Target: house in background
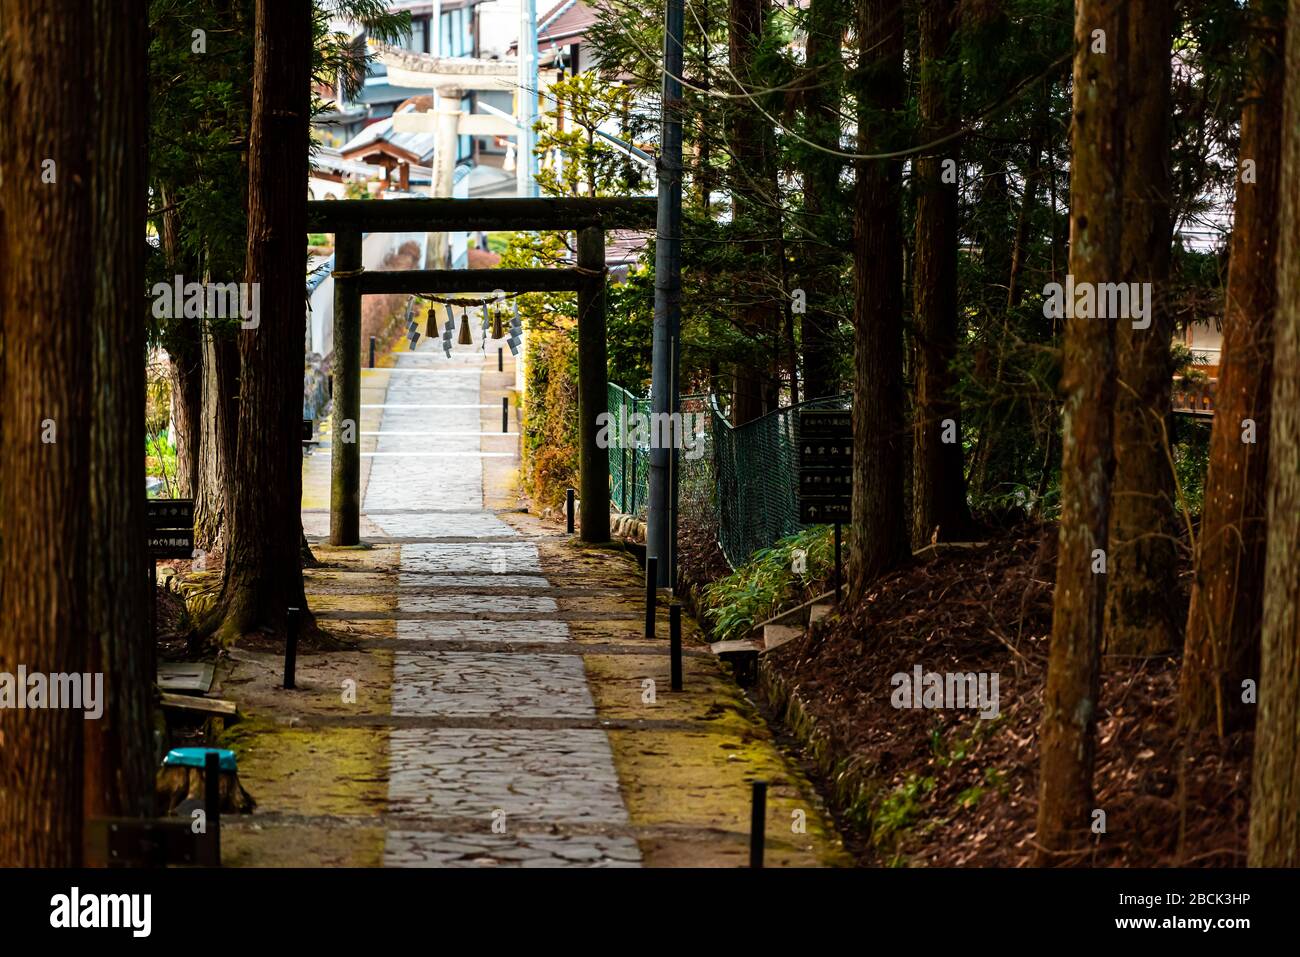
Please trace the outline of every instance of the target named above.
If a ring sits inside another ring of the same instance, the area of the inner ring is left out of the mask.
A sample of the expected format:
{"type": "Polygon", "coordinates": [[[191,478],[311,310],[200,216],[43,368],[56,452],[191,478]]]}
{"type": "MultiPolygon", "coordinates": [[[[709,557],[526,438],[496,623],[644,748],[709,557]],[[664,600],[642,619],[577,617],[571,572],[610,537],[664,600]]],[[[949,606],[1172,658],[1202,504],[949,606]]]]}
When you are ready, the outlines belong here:
{"type": "MultiPolygon", "coordinates": [[[[596,12],[581,0],[562,0],[538,15],[537,42],[539,69],[558,70],[569,76],[595,68],[595,57],[586,41],[585,33],[596,21],[596,12]]],[[[517,55],[517,28],[508,49],[509,56],[517,55]]]]}
{"type": "MultiPolygon", "coordinates": [[[[440,56],[470,57],[479,55],[479,8],[486,0],[444,0],[437,4],[423,0],[389,0],[389,9],[395,12],[410,12],[412,20],[410,33],[396,46],[413,52],[430,53],[434,49],[435,29],[438,33],[440,56]],[[439,23],[436,28],[432,20],[436,7],[439,12],[439,23]]],[[[389,117],[410,97],[412,90],[395,87],[389,83],[386,67],[376,59],[370,64],[364,86],[354,99],[347,99],[338,84],[332,89],[319,91],[331,107],[314,120],[313,125],[323,144],[340,149],[366,126],[389,117]]],[[[347,35],[355,42],[366,43],[368,39],[364,28],[341,19],[333,22],[330,28],[347,35]]],[[[462,144],[462,151],[467,152],[472,145],[467,141],[462,144]]]]}

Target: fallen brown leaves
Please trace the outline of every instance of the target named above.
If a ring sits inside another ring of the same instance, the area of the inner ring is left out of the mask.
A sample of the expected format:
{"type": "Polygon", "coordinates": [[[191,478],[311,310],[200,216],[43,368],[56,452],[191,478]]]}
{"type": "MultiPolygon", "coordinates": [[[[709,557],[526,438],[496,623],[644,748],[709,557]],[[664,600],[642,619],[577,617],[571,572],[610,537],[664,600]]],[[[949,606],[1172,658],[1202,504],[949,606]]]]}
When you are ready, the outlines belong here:
{"type": "MultiPolygon", "coordinates": [[[[1032,861],[1037,795],[1037,737],[1051,623],[1055,557],[1055,527],[1021,527],[980,548],[945,551],[884,578],[864,602],[811,634],[771,653],[772,662],[831,740],[836,756],[867,768],[880,787],[870,802],[878,832],[867,862],[938,866],[1026,866],[1032,861]],[[998,673],[1000,717],[981,721],[973,710],[897,709],[891,705],[892,676],[920,665],[925,672],[998,673]]],[[[1175,730],[1178,660],[1104,659],[1095,779],[1097,806],[1106,812],[1106,834],[1096,836],[1091,850],[1062,863],[1102,866],[1230,866],[1244,863],[1251,741],[1248,732],[1219,741],[1212,736],[1187,740],[1175,730]]]]}

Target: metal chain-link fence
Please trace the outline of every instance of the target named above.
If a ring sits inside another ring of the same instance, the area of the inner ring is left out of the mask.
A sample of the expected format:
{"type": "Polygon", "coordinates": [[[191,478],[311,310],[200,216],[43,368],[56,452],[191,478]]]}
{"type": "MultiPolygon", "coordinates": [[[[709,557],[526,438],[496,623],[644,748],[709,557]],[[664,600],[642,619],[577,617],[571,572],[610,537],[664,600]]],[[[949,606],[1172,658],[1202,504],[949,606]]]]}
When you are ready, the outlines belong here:
{"type": "MultiPolygon", "coordinates": [[[[679,523],[716,524],[718,544],[732,569],[744,563],[754,552],[804,528],[798,521],[796,423],[800,409],[840,409],[849,407],[850,395],[842,394],[780,409],[736,428],[732,426],[716,395],[682,396],[681,413],[700,417],[683,422],[694,434],[686,441],[694,443],[679,454],[679,523]]],[[[649,447],[615,448],[610,440],[611,501],[621,513],[644,517],[648,498],[649,447]]],[[[651,416],[650,400],[637,398],[617,386],[609,385],[610,428],[619,427],[619,437],[629,434],[635,413],[651,416]]]]}
{"type": "Polygon", "coordinates": [[[651,411],[651,400],[637,398],[623,388],[611,383],[607,386],[609,420],[608,424],[609,434],[608,444],[611,502],[620,514],[643,516],[648,500],[649,449],[631,446],[622,439],[632,430],[634,416],[639,413],[648,417],[651,411]]]}
{"type": "Polygon", "coordinates": [[[744,563],[753,553],[805,528],[799,523],[796,492],[798,458],[796,436],[797,414],[800,409],[840,409],[849,407],[850,395],[839,395],[782,408],[737,427],[732,426],[713,396],[710,400],[719,543],[732,569],[744,563]]]}

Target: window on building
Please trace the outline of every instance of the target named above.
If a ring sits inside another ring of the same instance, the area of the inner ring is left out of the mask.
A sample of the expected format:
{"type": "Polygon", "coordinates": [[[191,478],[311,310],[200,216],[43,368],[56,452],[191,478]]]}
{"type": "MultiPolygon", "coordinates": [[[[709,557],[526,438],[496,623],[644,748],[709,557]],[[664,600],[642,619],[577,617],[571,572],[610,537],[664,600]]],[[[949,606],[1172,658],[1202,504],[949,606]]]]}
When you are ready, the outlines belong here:
{"type": "Polygon", "coordinates": [[[399,45],[403,49],[419,53],[429,53],[429,40],[430,16],[418,16],[412,18],[410,31],[399,45]]]}

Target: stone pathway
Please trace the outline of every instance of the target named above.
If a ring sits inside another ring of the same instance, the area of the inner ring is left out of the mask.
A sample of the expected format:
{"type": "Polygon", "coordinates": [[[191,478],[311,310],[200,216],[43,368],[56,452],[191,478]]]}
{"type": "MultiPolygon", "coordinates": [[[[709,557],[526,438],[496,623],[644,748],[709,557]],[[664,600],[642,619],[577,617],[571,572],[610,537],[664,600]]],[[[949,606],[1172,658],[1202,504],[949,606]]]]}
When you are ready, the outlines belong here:
{"type": "MultiPolygon", "coordinates": [[[[425,340],[413,352],[399,354],[389,383],[362,510],[385,535],[401,540],[397,612],[407,616],[394,621],[399,647],[394,653],[391,713],[401,717],[510,719],[554,717],[595,720],[596,712],[580,656],[516,651],[439,651],[438,642],[571,643],[568,623],[547,616],[558,611],[553,598],[501,595],[502,589],[545,588],[537,547],[483,506],[481,354],[460,346],[448,360],[436,343],[425,340]],[[484,613],[536,613],[536,619],[483,620],[484,613]],[[458,589],[455,595],[406,595],[406,588],[458,589]],[[420,651],[402,651],[401,639],[420,639],[420,651]]],[[[557,826],[606,825],[626,830],[628,820],[606,734],[597,728],[545,729],[494,725],[489,727],[397,728],[389,736],[389,814],[403,823],[387,828],[383,861],[387,866],[580,865],[629,866],[641,861],[636,841],[626,833],[554,833],[557,826]]]]}
{"type": "Polygon", "coordinates": [[[776,746],[772,732],[720,663],[704,649],[697,625],[684,615],[684,692],[669,692],[666,609],[661,605],[656,638],[643,636],[642,573],[632,554],[619,546],[585,546],[559,525],[519,511],[519,437],[501,434],[501,397],[513,392],[513,361],[497,372],[495,357],[458,345],[449,361],[434,341],[380,358],[380,368],[362,372],[362,547],[329,547],[329,433],[304,463],[303,523],[320,565],[305,571],[308,600],[317,620],[340,644],[299,649],[296,691],[283,690],[281,649],[246,643],[232,650],[215,689],[238,703],[241,718],[221,739],[238,754],[240,779],[258,801],[256,813],[223,823],[223,860],[228,866],[491,867],[744,866],[748,862],[751,782],[768,781],[767,866],[825,866],[847,859],[809,782],[776,746]]]}

